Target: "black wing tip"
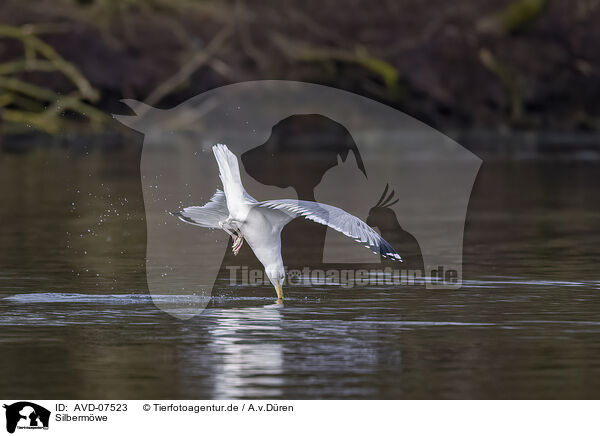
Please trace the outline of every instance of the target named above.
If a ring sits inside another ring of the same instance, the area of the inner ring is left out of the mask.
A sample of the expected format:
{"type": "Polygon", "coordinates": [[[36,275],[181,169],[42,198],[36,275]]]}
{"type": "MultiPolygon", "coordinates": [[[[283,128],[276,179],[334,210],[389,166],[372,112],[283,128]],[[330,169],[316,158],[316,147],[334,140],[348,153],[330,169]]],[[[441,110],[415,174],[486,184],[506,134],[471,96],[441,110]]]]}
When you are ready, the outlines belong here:
{"type": "MultiPolygon", "coordinates": [[[[404,261],[399,254],[395,251],[391,245],[382,239],[380,240],[384,242],[379,245],[366,245],[366,247],[370,249],[374,254],[378,254],[386,258],[397,261],[402,262],[404,261]]],[[[357,242],[361,242],[359,239],[357,242]]]]}
{"type": "Polygon", "coordinates": [[[391,247],[386,247],[386,249],[380,249],[380,254],[385,257],[396,261],[403,262],[403,260],[399,254],[391,247]]]}
{"type": "Polygon", "coordinates": [[[387,258],[391,259],[396,261],[403,262],[402,258],[389,243],[382,238],[381,237],[380,250],[380,254],[387,258]]]}
{"type": "Polygon", "coordinates": [[[193,224],[197,224],[196,222],[189,217],[185,215],[184,215],[182,211],[170,211],[169,214],[176,217],[181,220],[185,222],[193,224]]]}
{"type": "Polygon", "coordinates": [[[401,256],[394,252],[395,253],[384,253],[383,255],[386,257],[399,262],[403,262],[403,260],[401,257],[401,256]]]}

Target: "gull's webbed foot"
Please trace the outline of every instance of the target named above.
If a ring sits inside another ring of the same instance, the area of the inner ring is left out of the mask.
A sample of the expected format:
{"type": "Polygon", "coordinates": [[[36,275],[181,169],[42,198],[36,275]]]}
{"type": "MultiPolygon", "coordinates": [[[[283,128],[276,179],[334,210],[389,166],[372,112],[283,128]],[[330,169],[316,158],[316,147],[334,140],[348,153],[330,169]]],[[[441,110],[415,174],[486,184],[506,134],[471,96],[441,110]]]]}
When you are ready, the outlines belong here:
{"type": "Polygon", "coordinates": [[[223,230],[233,238],[237,237],[230,231],[230,227],[227,221],[220,221],[219,224],[220,228],[223,230]]]}
{"type": "Polygon", "coordinates": [[[234,256],[237,256],[243,244],[244,239],[243,236],[239,235],[236,235],[232,246],[232,250],[234,254],[234,256]]]}

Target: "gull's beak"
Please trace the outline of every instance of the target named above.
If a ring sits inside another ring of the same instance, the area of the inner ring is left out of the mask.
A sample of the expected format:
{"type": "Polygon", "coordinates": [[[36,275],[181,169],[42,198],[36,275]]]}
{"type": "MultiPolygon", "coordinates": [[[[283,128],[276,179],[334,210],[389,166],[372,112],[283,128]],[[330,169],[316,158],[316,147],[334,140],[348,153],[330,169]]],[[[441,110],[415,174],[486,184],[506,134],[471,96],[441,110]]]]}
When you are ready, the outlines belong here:
{"type": "Polygon", "coordinates": [[[283,298],[283,291],[282,286],[281,284],[277,284],[275,287],[275,289],[277,293],[278,298],[277,302],[280,303],[282,302],[283,298]]]}

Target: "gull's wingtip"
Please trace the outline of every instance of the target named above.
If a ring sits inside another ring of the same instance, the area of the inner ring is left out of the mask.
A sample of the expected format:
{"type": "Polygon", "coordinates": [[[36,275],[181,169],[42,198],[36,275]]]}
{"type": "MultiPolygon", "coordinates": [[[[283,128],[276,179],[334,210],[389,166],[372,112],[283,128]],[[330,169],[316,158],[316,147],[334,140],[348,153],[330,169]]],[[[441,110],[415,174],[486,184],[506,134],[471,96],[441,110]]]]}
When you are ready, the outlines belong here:
{"type": "Polygon", "coordinates": [[[383,256],[396,261],[403,262],[403,260],[399,254],[390,246],[387,250],[381,250],[380,252],[383,256]]]}
{"type": "Polygon", "coordinates": [[[185,221],[185,217],[182,213],[182,211],[168,211],[168,214],[179,219],[183,221],[185,221]]]}
{"type": "Polygon", "coordinates": [[[175,217],[184,222],[193,224],[197,224],[191,217],[184,215],[183,211],[170,211],[169,214],[175,217]]]}
{"type": "MultiPolygon", "coordinates": [[[[398,253],[385,252],[381,252],[381,250],[379,254],[380,254],[389,259],[401,262],[403,262],[403,260],[400,255],[396,254],[398,253]]],[[[376,255],[378,253],[374,251],[373,251],[376,255]]]]}
{"type": "Polygon", "coordinates": [[[387,255],[391,257],[393,259],[400,262],[403,262],[403,260],[399,254],[394,250],[393,252],[387,253],[387,255]]]}

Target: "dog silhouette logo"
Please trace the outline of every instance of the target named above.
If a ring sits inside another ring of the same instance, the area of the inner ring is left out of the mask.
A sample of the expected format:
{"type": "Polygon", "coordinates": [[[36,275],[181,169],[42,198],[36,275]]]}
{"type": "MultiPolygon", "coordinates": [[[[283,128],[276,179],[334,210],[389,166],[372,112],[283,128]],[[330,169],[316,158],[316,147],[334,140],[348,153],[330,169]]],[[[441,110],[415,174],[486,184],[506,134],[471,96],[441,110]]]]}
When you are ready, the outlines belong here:
{"type": "Polygon", "coordinates": [[[50,416],[51,412],[45,408],[32,402],[23,401],[4,406],[6,415],[6,428],[9,433],[14,433],[16,429],[48,429],[50,416]]]}
{"type": "MultiPolygon", "coordinates": [[[[188,319],[199,314],[212,300],[213,291],[228,295],[237,284],[229,274],[237,267],[260,271],[262,267],[247,244],[234,247],[234,240],[223,230],[199,229],[172,216],[169,212],[206,204],[221,184],[212,148],[216,144],[225,144],[238,160],[241,179],[247,193],[258,200],[286,199],[332,205],[358,218],[378,231],[406,262],[391,264],[395,268],[423,271],[424,286],[429,289],[459,289],[462,284],[463,237],[470,194],[482,160],[444,134],[402,112],[372,100],[337,89],[309,83],[267,80],[237,83],[207,91],[168,109],[155,108],[134,100],[122,101],[130,110],[127,115],[114,115],[115,119],[143,135],[140,171],[146,223],[146,274],[148,289],[157,307],[178,318],[188,319]]],[[[370,269],[389,265],[378,253],[373,254],[334,228],[304,219],[297,219],[286,225],[281,234],[281,254],[287,268],[352,269],[367,265],[370,269]]],[[[321,222],[328,222],[329,217],[321,210],[316,210],[321,222]]]]}

